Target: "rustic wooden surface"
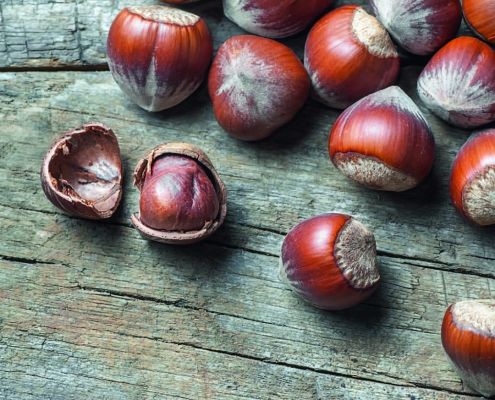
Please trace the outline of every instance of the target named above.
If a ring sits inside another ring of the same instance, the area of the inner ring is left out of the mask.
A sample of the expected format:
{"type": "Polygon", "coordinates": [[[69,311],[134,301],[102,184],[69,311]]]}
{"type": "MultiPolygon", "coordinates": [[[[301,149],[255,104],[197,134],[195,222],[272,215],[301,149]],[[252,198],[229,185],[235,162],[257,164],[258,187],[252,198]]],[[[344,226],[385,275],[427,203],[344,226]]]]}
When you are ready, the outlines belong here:
{"type": "MultiPolygon", "coordinates": [[[[431,125],[437,145],[435,165],[426,181],[411,191],[397,194],[372,191],[348,181],[332,166],[327,153],[328,133],[339,112],[309,100],[295,119],[267,140],[248,144],[228,136],[216,123],[204,83],[189,99],[172,109],[152,114],[138,108],[124,96],[105,67],[105,34],[116,12],[132,1],[88,0],[66,1],[4,0],[0,3],[0,205],[0,399],[228,399],[232,398],[289,399],[479,399],[450,368],[440,344],[440,325],[447,305],[458,300],[491,296],[495,288],[495,227],[474,228],[456,214],[448,197],[448,176],[453,157],[471,132],[448,126],[426,110],[416,94],[415,83],[422,66],[404,66],[398,84],[416,101],[431,125]],[[143,241],[130,222],[130,214],[137,211],[139,192],[132,185],[132,169],[145,151],[165,141],[186,141],[201,147],[210,157],[228,188],[228,214],[223,227],[205,242],[181,247],[143,241]],[[340,312],[321,311],[303,302],[277,279],[279,247],[288,229],[304,219],[329,211],[349,213],[375,231],[382,283],[376,294],[359,306],[340,312]],[[52,206],[44,196],[39,179],[40,162],[52,141],[69,129],[94,119],[108,124],[118,135],[126,170],[123,201],[113,218],[103,222],[88,221],[65,214],[52,206]]],[[[184,7],[206,17],[217,47],[228,37],[243,32],[222,16],[220,1],[206,1],[184,7]]],[[[306,33],[282,40],[301,56],[306,33]]],[[[351,2],[335,1],[336,6],[351,2]]],[[[158,4],[148,0],[139,3],[158,4]]]]}
{"type": "MultiPolygon", "coordinates": [[[[150,4],[165,4],[155,0],[142,0],[138,1],[126,0],[1,0],[0,5],[0,68],[54,68],[68,66],[106,69],[106,35],[113,20],[119,11],[126,6],[150,4]]],[[[213,36],[215,50],[228,38],[244,32],[223,16],[221,0],[202,0],[198,3],[182,5],[182,8],[200,15],[207,21],[213,36]]],[[[307,31],[280,41],[294,48],[301,56],[307,31]]],[[[334,0],[332,8],[348,4],[362,4],[369,10],[369,0],[334,0]]],[[[463,21],[458,35],[474,36],[463,21]]]]}

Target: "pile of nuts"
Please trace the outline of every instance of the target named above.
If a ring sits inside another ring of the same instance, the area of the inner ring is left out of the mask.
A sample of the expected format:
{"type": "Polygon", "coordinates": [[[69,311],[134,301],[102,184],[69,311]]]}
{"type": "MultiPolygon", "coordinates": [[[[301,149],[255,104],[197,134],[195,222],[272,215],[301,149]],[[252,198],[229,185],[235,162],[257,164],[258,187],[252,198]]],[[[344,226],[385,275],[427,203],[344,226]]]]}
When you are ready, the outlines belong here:
{"type": "MultiPolygon", "coordinates": [[[[484,127],[495,120],[495,51],[489,44],[495,44],[495,1],[489,0],[438,0],[369,0],[373,16],[360,6],[344,6],[324,14],[333,0],[223,0],[224,15],[251,34],[229,38],[218,50],[214,58],[212,40],[208,26],[200,16],[166,5],[126,7],[117,15],[108,33],[107,52],[111,73],[122,91],[139,106],[154,113],[177,105],[191,95],[205,79],[217,123],[232,136],[245,141],[263,140],[294,117],[310,97],[328,106],[343,110],[330,131],[328,148],[332,164],[348,178],[371,189],[401,192],[416,187],[430,173],[435,155],[435,140],[429,125],[416,104],[395,84],[401,66],[396,44],[411,54],[432,56],[416,82],[419,96],[426,107],[449,124],[466,129],[481,128],[462,146],[451,168],[450,193],[453,205],[462,216],[475,225],[495,224],[495,128],[484,127]],[[274,40],[300,32],[314,23],[307,37],[303,63],[289,47],[274,40]],[[455,38],[463,16],[478,37],[455,38]]],[[[139,210],[131,220],[144,238],[166,243],[187,244],[206,238],[221,226],[226,214],[226,188],[205,152],[187,143],[165,143],[150,150],[136,165],[133,182],[141,192],[139,210]]],[[[380,282],[373,232],[351,216],[332,213],[316,216],[296,225],[286,236],[281,247],[279,277],[301,297],[318,308],[336,310],[354,306],[374,293],[380,282]]],[[[117,140],[110,128],[93,121],[67,133],[52,144],[44,159],[41,174],[42,187],[50,201],[62,210],[88,219],[110,218],[121,200],[123,167],[117,140]]],[[[447,309],[442,327],[442,344],[454,368],[467,383],[485,396],[495,395],[495,300],[458,301],[447,309]]],[[[180,4],[198,0],[170,0],[166,2],[180,4]]]]}

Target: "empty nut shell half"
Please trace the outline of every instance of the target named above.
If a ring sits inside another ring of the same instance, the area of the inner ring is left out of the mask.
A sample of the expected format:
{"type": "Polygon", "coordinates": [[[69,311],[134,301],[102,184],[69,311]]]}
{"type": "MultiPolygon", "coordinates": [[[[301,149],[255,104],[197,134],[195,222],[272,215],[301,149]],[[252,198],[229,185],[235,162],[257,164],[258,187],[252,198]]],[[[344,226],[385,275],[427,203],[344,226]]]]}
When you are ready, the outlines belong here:
{"type": "Polygon", "coordinates": [[[100,219],[109,218],[114,212],[120,203],[122,192],[123,165],[116,136],[110,128],[100,122],[90,122],[69,131],[53,143],[44,157],[40,175],[42,187],[47,198],[58,208],[74,215],[90,219],[100,219]]]}
{"type": "Polygon", "coordinates": [[[150,150],[137,164],[134,171],[134,185],[141,191],[140,206],[140,212],[132,215],[131,220],[144,239],[171,244],[187,244],[197,242],[206,238],[218,229],[224,221],[227,209],[226,204],[227,193],[224,184],[207,155],[199,148],[193,145],[185,143],[164,143],[150,150]]]}

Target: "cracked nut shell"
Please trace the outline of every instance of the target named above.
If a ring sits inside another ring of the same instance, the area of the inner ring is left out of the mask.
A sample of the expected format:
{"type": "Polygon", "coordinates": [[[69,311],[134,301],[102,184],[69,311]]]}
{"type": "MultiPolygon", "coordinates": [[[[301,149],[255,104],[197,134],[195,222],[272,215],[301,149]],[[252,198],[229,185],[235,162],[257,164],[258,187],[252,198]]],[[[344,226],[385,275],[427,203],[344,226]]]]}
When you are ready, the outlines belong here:
{"type": "Polygon", "coordinates": [[[120,203],[122,191],[123,164],[117,139],[113,131],[104,124],[97,122],[90,122],[69,131],[54,142],[46,153],[42,165],[40,176],[43,190],[48,199],[57,207],[71,214],[90,219],[100,219],[109,218],[114,212],[120,203]]]}
{"type": "Polygon", "coordinates": [[[143,238],[169,244],[189,244],[205,239],[218,229],[224,221],[226,214],[226,189],[221,179],[207,155],[199,148],[193,145],[185,143],[164,143],[150,150],[137,164],[134,171],[134,185],[141,191],[140,204],[140,212],[132,214],[131,219],[143,238]]]}

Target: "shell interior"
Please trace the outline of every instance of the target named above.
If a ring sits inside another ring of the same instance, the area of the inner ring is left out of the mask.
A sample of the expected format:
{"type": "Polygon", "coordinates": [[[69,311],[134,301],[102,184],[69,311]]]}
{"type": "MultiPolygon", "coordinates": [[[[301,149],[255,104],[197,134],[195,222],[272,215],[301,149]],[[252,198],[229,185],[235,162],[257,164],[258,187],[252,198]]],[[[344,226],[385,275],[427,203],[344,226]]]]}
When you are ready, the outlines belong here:
{"type": "Polygon", "coordinates": [[[49,171],[53,187],[62,194],[72,197],[78,197],[87,204],[91,204],[98,210],[110,210],[119,198],[119,190],[121,186],[121,171],[122,167],[118,145],[112,138],[96,130],[90,130],[83,133],[75,133],[59,144],[50,160],[49,171]]]}

